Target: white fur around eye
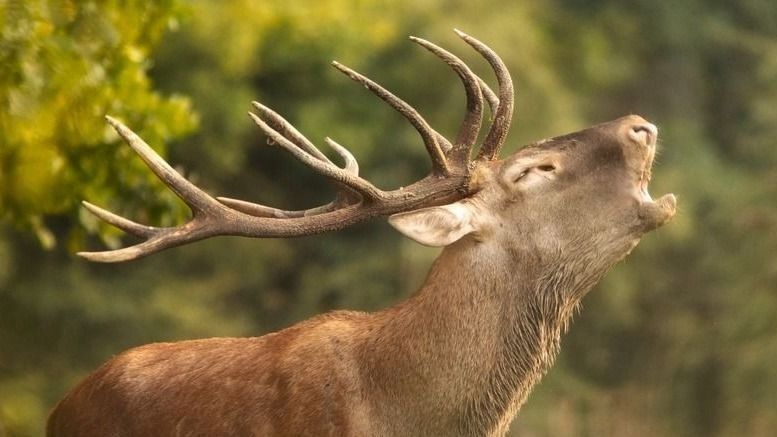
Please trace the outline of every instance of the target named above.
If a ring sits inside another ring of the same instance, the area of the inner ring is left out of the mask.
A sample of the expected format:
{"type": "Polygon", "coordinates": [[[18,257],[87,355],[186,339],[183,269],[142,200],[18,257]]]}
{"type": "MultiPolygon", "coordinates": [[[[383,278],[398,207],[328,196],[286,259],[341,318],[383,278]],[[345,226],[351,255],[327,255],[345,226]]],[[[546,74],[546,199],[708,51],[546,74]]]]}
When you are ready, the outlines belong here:
{"type": "Polygon", "coordinates": [[[524,177],[528,174],[528,170],[522,170],[518,175],[511,177],[512,181],[513,182],[517,183],[520,179],[524,177]]]}
{"type": "Polygon", "coordinates": [[[503,177],[504,181],[509,184],[512,184],[517,182],[528,174],[528,172],[531,167],[528,163],[520,164],[522,163],[515,163],[505,171],[503,177]]]}
{"type": "Polygon", "coordinates": [[[554,163],[549,162],[546,160],[531,160],[533,161],[517,162],[506,170],[503,177],[506,183],[515,187],[521,190],[531,189],[555,179],[557,167],[554,163]]]}
{"type": "Polygon", "coordinates": [[[555,179],[555,174],[549,171],[544,171],[534,168],[529,171],[521,179],[516,182],[516,186],[523,191],[535,189],[540,187],[555,179]]]}

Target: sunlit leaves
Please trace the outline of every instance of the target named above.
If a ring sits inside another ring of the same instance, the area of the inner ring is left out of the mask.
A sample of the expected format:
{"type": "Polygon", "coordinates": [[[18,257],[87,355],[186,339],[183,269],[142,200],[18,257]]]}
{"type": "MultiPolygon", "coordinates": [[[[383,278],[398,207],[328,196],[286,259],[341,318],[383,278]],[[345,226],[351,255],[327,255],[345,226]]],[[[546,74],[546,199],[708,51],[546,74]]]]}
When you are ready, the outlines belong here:
{"type": "MultiPolygon", "coordinates": [[[[128,189],[140,194],[155,197],[168,209],[173,199],[151,180],[151,175],[119,145],[116,136],[107,132],[103,117],[106,113],[123,118],[156,146],[163,146],[167,142],[192,130],[197,122],[185,98],[163,96],[153,90],[147,75],[150,51],[167,27],[177,8],[177,2],[135,2],[134,6],[121,2],[81,2],[52,0],[41,2],[9,1],[0,6],[0,219],[35,231],[45,246],[53,244],[52,236],[44,222],[45,217],[55,214],[68,214],[75,218],[79,200],[86,197],[98,203],[112,205],[117,193],[128,189]]],[[[139,211],[148,211],[151,218],[180,217],[181,212],[161,213],[161,209],[140,207],[139,211]]]]}

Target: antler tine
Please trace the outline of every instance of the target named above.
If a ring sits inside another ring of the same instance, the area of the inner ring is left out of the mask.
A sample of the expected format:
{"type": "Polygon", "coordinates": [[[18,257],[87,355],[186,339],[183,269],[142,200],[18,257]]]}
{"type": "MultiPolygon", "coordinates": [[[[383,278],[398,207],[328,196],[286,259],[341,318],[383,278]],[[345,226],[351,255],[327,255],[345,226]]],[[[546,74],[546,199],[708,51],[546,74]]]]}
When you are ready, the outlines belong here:
{"type": "Polygon", "coordinates": [[[193,218],[180,228],[162,228],[142,225],[87,202],[82,202],[89,212],[106,222],[138,237],[147,238],[145,242],[121,249],[99,252],[79,252],[78,255],[92,261],[109,262],[118,262],[137,258],[146,254],[211,236],[219,231],[212,224],[215,217],[224,217],[228,209],[216,200],[184,178],[167,163],[141,138],[134,132],[116,119],[106,115],[107,121],[165,185],[187,204],[192,212],[193,218]]]}
{"type": "MultiPolygon", "coordinates": [[[[321,206],[303,210],[284,210],[255,203],[242,200],[225,197],[216,197],[220,202],[238,211],[257,217],[284,218],[292,218],[319,214],[332,211],[348,200],[347,193],[338,192],[337,200],[321,206]]],[[[343,170],[357,178],[359,169],[358,162],[352,154],[344,147],[327,137],[324,141],[337,152],[343,159],[345,163],[343,170]]]]}
{"type": "Polygon", "coordinates": [[[363,179],[354,176],[350,173],[326,161],[322,161],[308,154],[271,127],[255,114],[249,112],[249,115],[260,128],[273,140],[289,152],[296,158],[321,175],[347,186],[361,195],[367,200],[376,200],[384,197],[384,193],[373,185],[363,179]]]}
{"type": "Polygon", "coordinates": [[[163,228],[159,228],[140,224],[120,216],[86,201],[81,201],[82,205],[91,213],[100,219],[124,231],[141,238],[149,238],[157,234],[163,228]]]}
{"type": "Polygon", "coordinates": [[[498,55],[489,47],[480,41],[456,29],[455,33],[482,55],[490,64],[496,75],[499,86],[499,104],[494,115],[492,125],[478,154],[477,159],[491,160],[496,159],[509,131],[514,107],[514,92],[512,80],[507,67],[498,55]]]}
{"type": "MultiPolygon", "coordinates": [[[[313,208],[302,210],[284,210],[256,203],[225,197],[217,197],[217,200],[235,210],[258,217],[290,218],[330,211],[339,205],[356,197],[361,198],[361,193],[353,188],[341,182],[335,180],[338,190],[337,201],[313,208]]],[[[275,131],[280,134],[300,149],[323,162],[334,165],[330,159],[325,155],[306,137],[302,134],[289,122],[270,108],[254,100],[252,105],[275,131]]],[[[344,171],[354,176],[358,176],[358,163],[352,154],[344,147],[335,143],[334,149],[345,161],[344,171]]],[[[327,138],[327,143],[332,147],[331,140],[327,138]]],[[[288,149],[287,144],[281,144],[284,148],[288,149]]]]}
{"type": "Polygon", "coordinates": [[[256,101],[252,101],[252,105],[262,116],[273,124],[273,128],[278,132],[304,150],[318,159],[331,163],[328,157],[321,152],[315,145],[302,134],[290,123],[270,108],[256,101]]]}
{"type": "Polygon", "coordinates": [[[117,120],[109,116],[105,116],[107,121],[125,141],[143,160],[152,171],[180,198],[190,207],[195,215],[207,212],[220,207],[220,204],[206,193],[187,180],[176,171],[166,162],[141,138],[134,132],[117,120]]]}
{"type": "Polygon", "coordinates": [[[499,99],[496,94],[492,91],[488,85],[483,79],[478,76],[476,76],[479,82],[483,95],[487,102],[490,110],[489,118],[493,119],[495,112],[499,105],[499,99]]]}
{"type": "Polygon", "coordinates": [[[226,197],[218,197],[219,201],[237,211],[257,217],[270,218],[293,218],[319,214],[335,210],[338,206],[337,202],[331,202],[321,206],[303,210],[284,210],[255,203],[226,197]]]}
{"type": "Polygon", "coordinates": [[[77,255],[91,261],[100,262],[119,262],[132,260],[166,249],[201,240],[219,234],[215,227],[205,226],[195,219],[178,228],[156,228],[159,232],[145,241],[132,246],[114,250],[95,252],[78,252],[77,255]]]}
{"type": "Polygon", "coordinates": [[[440,135],[430,127],[423,117],[410,105],[370,79],[336,61],[332,61],[332,65],[353,80],[361,84],[387,103],[407,119],[415,128],[421,136],[432,161],[432,173],[439,175],[446,175],[450,173],[445,155],[439,143],[439,139],[440,135]]]}
{"type": "Polygon", "coordinates": [[[359,167],[358,162],[348,149],[326,136],[325,140],[326,144],[330,146],[344,160],[344,170],[354,176],[358,176],[359,172],[359,167]]]}
{"type": "Polygon", "coordinates": [[[465,116],[462,122],[451,152],[452,158],[456,165],[466,167],[469,163],[469,152],[476,142],[482,121],[483,105],[483,99],[480,84],[478,79],[465,63],[448,51],[424,39],[410,36],[409,39],[427,49],[446,63],[456,72],[465,87],[467,107],[465,116]]]}

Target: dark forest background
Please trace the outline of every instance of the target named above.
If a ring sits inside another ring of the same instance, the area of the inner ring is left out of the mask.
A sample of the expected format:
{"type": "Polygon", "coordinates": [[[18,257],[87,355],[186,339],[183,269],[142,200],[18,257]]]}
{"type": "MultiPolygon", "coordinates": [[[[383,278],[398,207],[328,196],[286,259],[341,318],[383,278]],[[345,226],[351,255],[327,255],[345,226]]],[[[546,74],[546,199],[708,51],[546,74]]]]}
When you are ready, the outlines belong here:
{"type": "Polygon", "coordinates": [[[641,114],[658,125],[663,139],[651,191],[677,193],[680,208],[672,224],[651,235],[590,294],[565,341],[557,364],[532,395],[512,427],[511,436],[771,436],[777,428],[777,34],[777,4],[772,0],[634,0],[448,1],[440,0],[36,1],[0,0],[0,436],[40,436],[47,412],[69,387],[113,354],[143,343],[213,336],[255,336],[334,308],[372,310],[396,303],[417,287],[436,252],[404,240],[380,219],[336,234],[282,241],[217,238],[118,266],[92,264],[74,257],[75,250],[117,247],[133,241],[102,225],[78,206],[81,198],[147,223],[167,225],[184,221],[187,212],[103,122],[103,114],[118,116],[209,193],[248,199],[286,208],[310,207],[330,199],[326,184],[278,148],[269,147],[246,114],[251,100],[259,100],[280,112],[316,142],[329,135],[355,152],[365,176],[381,187],[397,187],[426,173],[429,163],[415,131],[387,106],[329,66],[334,58],[374,78],[413,104],[443,133],[453,135],[464,109],[464,94],[456,77],[439,61],[407,40],[407,34],[428,38],[460,55],[493,84],[487,65],[451,31],[458,27],[494,47],[509,65],[516,83],[517,105],[507,153],[520,145],[630,113],[641,114]]]}

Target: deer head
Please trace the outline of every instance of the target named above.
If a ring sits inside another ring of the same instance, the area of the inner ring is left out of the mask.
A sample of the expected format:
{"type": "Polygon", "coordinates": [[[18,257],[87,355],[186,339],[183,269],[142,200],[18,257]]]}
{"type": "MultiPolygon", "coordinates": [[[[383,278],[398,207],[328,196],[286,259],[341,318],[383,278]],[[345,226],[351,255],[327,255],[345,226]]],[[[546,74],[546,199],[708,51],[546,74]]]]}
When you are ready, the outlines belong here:
{"type": "Polygon", "coordinates": [[[125,261],[212,236],[287,237],[333,231],[373,217],[388,216],[391,224],[407,236],[425,245],[446,246],[419,292],[394,307],[372,314],[339,312],[317,317],[275,334],[253,339],[216,339],[144,346],[119,355],[87,378],[60,403],[49,420],[49,435],[166,435],[191,432],[200,435],[500,435],[556,353],[559,338],[573,308],[609,267],[628,254],[643,234],[667,222],[675,212],[675,199],[671,193],[654,201],[647,192],[658,133],[656,127],[639,116],[630,116],[532,144],[503,159],[498,159],[513,113],[513,85],[505,65],[491,49],[472,37],[457,33],[493,67],[499,86],[496,94],[456,56],[423,39],[410,38],[448,64],[461,79],[466,92],[467,110],[456,137],[451,142],[433,129],[412,107],[371,80],[336,62],[334,66],[400,112],[419,132],[432,163],[429,176],[399,189],[386,192],[360,177],[356,160],[346,148],[327,138],[326,143],[345,161],[341,168],[277,113],[257,102],[250,116],[272,141],[333,183],[338,193],[332,202],[308,210],[288,211],[231,198],[212,197],[182,177],[129,128],[109,116],[108,121],[159,178],[191,207],[192,219],[172,229],[142,225],[85,202],[86,208],[103,220],[145,240],[118,250],[79,253],[83,258],[104,262],[125,261]],[[475,154],[486,103],[494,120],[475,154]]]}
{"type": "Polygon", "coordinates": [[[470,188],[474,193],[462,200],[450,204],[395,214],[388,219],[392,225],[409,237],[423,244],[433,246],[447,246],[466,236],[482,244],[492,244],[525,252],[536,258],[551,258],[563,253],[570,258],[586,254],[600,258],[601,263],[609,265],[626,255],[644,233],[660,226],[674,216],[675,198],[670,193],[654,202],[647,189],[656,147],[657,127],[638,116],[632,115],[570,134],[541,141],[524,148],[503,160],[490,161],[479,166],[470,181],[470,188]]]}

